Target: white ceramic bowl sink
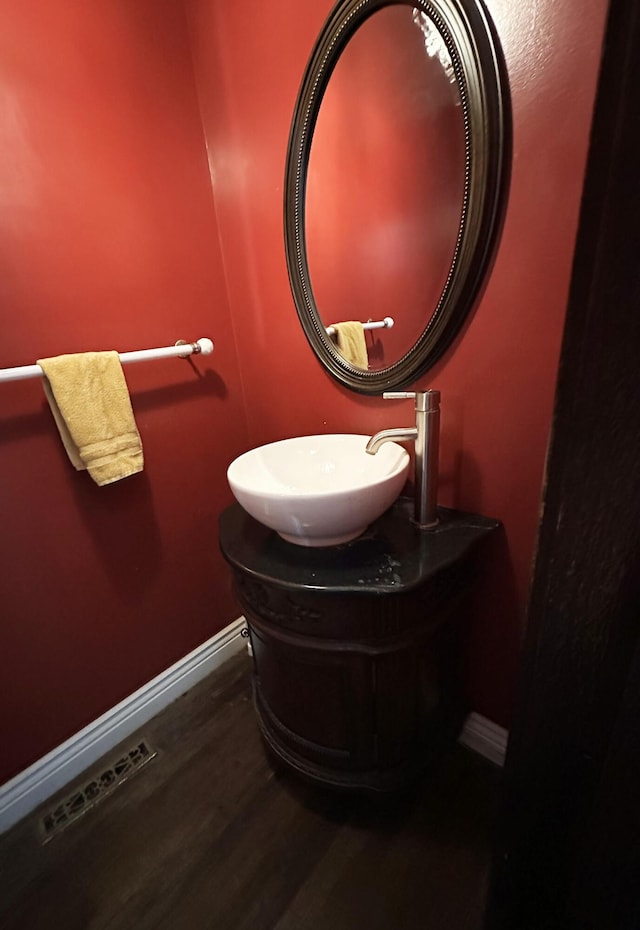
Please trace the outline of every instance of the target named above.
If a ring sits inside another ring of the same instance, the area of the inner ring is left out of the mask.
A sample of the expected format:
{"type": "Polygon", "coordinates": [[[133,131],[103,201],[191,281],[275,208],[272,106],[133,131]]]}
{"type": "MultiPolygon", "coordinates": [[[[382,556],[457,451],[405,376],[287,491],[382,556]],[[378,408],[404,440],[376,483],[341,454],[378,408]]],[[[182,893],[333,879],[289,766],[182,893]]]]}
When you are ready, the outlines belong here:
{"type": "Polygon", "coordinates": [[[375,455],[366,454],[365,449],[369,436],[348,434],[305,436],[279,441],[252,450],[236,458],[228,468],[227,477],[235,498],[248,513],[261,523],[275,530],[287,541],[304,546],[329,546],[344,543],[357,537],[395,501],[404,486],[409,465],[409,455],[403,447],[393,442],[384,443],[375,455]]]}

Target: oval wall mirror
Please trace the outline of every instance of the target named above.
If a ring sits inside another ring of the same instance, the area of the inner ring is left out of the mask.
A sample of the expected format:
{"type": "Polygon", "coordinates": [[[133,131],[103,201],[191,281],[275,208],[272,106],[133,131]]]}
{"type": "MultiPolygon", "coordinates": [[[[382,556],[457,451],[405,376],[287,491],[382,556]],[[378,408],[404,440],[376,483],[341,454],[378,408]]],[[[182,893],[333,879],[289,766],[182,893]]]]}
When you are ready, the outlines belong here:
{"type": "Polygon", "coordinates": [[[447,349],[473,307],[490,267],[500,230],[508,180],[510,151],[508,94],[503,64],[487,13],[477,0],[341,0],[331,13],[315,45],[298,95],[289,142],[285,184],[285,244],[289,276],[298,316],[312,348],[329,373],[347,387],[368,395],[403,386],[425,373],[447,349]],[[334,325],[350,321],[388,323],[365,331],[365,358],[354,359],[337,348],[334,325]]]}

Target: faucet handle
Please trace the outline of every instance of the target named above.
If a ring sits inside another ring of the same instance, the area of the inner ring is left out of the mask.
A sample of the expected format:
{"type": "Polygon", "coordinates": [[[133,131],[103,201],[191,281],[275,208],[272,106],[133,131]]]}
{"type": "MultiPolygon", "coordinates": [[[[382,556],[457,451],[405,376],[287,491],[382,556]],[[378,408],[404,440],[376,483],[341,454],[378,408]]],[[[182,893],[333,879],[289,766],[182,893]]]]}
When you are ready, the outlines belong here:
{"type": "Polygon", "coordinates": [[[414,399],[416,411],[429,412],[434,412],[439,410],[440,396],[440,391],[436,390],[425,390],[427,391],[409,392],[384,392],[382,395],[383,399],[414,399]]]}

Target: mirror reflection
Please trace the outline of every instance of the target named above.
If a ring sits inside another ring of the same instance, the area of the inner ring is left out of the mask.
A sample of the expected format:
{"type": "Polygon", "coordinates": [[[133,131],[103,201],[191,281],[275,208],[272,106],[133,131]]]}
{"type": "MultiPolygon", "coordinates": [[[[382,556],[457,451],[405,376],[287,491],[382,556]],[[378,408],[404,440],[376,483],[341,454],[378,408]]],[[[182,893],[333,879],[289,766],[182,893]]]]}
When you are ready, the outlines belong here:
{"type": "Polygon", "coordinates": [[[364,353],[354,353],[348,333],[344,355],[354,367],[377,371],[395,364],[412,349],[425,330],[445,288],[459,240],[465,194],[466,163],[465,124],[459,86],[445,42],[425,13],[404,4],[382,7],[362,23],[349,40],[336,63],[321,101],[310,148],[306,193],[305,232],[310,280],[320,319],[333,338],[334,325],[347,321],[393,321],[393,325],[364,330],[364,353]]]}
{"type": "Polygon", "coordinates": [[[340,383],[361,393],[374,394],[409,385],[431,368],[455,340],[480,295],[496,252],[506,201],[511,151],[508,88],[503,61],[488,14],[479,0],[338,0],[313,47],[296,102],[287,152],[284,207],[285,248],[290,282],[299,321],[321,365],[340,383]],[[386,319],[394,325],[362,331],[368,320],[379,327],[386,319]]]}

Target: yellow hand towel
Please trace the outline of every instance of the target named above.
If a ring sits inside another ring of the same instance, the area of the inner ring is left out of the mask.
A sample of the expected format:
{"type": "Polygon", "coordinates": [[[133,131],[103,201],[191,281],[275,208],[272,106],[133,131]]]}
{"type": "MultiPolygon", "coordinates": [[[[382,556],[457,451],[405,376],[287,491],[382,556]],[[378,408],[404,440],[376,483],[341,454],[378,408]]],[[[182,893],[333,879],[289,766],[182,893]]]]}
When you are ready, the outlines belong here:
{"type": "Polygon", "coordinates": [[[64,445],[71,461],[77,470],[87,469],[95,482],[102,486],[142,471],[144,463],[141,441],[133,415],[129,394],[118,353],[114,351],[65,355],[37,360],[45,373],[44,389],[64,445]]]}
{"type": "Polygon", "coordinates": [[[336,335],[337,347],[345,359],[357,368],[368,369],[368,358],[362,322],[353,321],[332,324],[336,335]]]}

